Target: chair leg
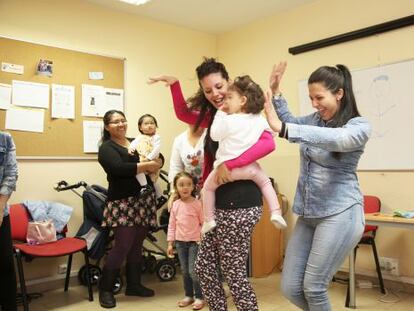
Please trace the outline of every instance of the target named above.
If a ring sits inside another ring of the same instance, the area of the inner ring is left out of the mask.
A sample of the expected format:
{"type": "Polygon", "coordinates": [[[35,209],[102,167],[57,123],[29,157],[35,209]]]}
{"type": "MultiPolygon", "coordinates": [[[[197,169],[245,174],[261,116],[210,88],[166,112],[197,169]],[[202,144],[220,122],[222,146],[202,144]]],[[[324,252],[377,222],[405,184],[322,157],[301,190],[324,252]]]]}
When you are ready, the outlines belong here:
{"type": "MultiPolygon", "coordinates": [[[[345,306],[347,308],[349,308],[350,298],[350,277],[348,280],[347,292],[345,306]]],[[[357,254],[358,244],[354,249],[354,263],[356,262],[356,258],[357,254]]]]}
{"type": "Polygon", "coordinates": [[[386,293],[381,271],[378,256],[375,241],[373,238],[372,241],[371,245],[373,250],[376,267],[377,273],[378,276],[381,293],[385,294],[386,293]]]}
{"type": "Polygon", "coordinates": [[[86,273],[87,285],[88,289],[89,301],[93,301],[93,296],[91,280],[90,276],[89,265],[89,261],[87,253],[87,249],[86,248],[83,252],[84,254],[86,269],[86,273]]]}
{"type": "Polygon", "coordinates": [[[64,292],[68,291],[69,282],[70,278],[71,269],[72,259],[73,254],[69,254],[71,255],[68,255],[67,268],[66,273],[64,292]]]}
{"type": "Polygon", "coordinates": [[[20,287],[21,292],[24,311],[29,311],[28,303],[27,292],[25,282],[23,267],[22,260],[22,256],[20,250],[17,249],[16,252],[16,257],[18,273],[19,277],[20,287]]]}

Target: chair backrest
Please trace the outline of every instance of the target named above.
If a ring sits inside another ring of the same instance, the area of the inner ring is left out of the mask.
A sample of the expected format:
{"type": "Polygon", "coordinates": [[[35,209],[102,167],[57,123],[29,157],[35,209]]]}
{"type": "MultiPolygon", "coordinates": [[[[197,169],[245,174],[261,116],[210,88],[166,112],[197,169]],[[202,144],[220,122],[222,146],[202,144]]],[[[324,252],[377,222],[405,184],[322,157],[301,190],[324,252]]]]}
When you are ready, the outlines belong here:
{"type": "Polygon", "coordinates": [[[14,204],[10,205],[10,209],[9,213],[10,215],[11,229],[11,235],[13,240],[22,241],[26,242],[27,231],[28,223],[30,219],[30,215],[26,208],[23,204],[14,204]]]}
{"type": "MultiPolygon", "coordinates": [[[[381,202],[379,198],[375,196],[368,195],[364,195],[364,213],[373,213],[380,212],[381,208],[381,202]]],[[[378,227],[376,226],[366,225],[365,228],[364,233],[371,231],[374,232],[376,231],[378,227]]]]}

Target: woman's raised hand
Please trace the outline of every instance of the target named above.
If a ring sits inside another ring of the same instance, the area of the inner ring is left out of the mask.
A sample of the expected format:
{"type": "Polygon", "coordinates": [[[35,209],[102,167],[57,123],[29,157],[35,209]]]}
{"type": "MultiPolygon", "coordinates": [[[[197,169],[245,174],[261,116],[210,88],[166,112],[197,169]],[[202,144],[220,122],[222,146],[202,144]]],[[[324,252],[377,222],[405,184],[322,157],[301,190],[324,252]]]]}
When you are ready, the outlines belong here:
{"type": "Polygon", "coordinates": [[[282,123],[279,119],[277,115],[271,100],[272,96],[272,92],[270,90],[266,92],[266,99],[264,105],[264,109],[267,120],[272,130],[278,133],[281,131],[282,123]]]}
{"type": "Polygon", "coordinates": [[[280,92],[279,90],[280,82],[287,66],[287,61],[283,61],[276,64],[273,66],[272,71],[269,78],[269,86],[271,90],[273,95],[274,95],[280,92]]]}
{"type": "Polygon", "coordinates": [[[170,86],[175,83],[175,82],[179,80],[176,77],[164,75],[159,75],[161,76],[151,77],[149,78],[147,82],[147,84],[153,84],[159,82],[164,82],[166,87],[170,86]]]}

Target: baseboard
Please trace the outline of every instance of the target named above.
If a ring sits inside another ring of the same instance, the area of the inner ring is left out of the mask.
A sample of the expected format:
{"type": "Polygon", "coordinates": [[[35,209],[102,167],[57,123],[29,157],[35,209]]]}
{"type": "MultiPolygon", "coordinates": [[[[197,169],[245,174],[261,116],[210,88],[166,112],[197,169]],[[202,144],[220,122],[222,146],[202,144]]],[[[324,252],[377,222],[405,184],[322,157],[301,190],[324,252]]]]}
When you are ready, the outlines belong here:
{"type": "MultiPolygon", "coordinates": [[[[385,274],[382,275],[385,287],[391,289],[401,290],[408,293],[414,293],[414,278],[410,277],[402,276],[396,276],[385,274]]],[[[355,273],[356,279],[363,278],[369,280],[374,284],[378,284],[378,277],[376,271],[367,270],[361,269],[357,269],[355,273]]],[[[350,270],[346,267],[344,267],[339,269],[338,273],[348,276],[350,270]]]]}
{"type": "MultiPolygon", "coordinates": [[[[57,274],[57,275],[49,277],[35,279],[27,281],[26,282],[27,293],[37,292],[41,293],[59,288],[64,288],[64,283],[66,275],[64,274],[57,274]]],[[[75,286],[80,284],[78,278],[78,272],[76,271],[71,272],[69,286],[75,286]]],[[[20,287],[18,282],[18,289],[20,287]]]]}

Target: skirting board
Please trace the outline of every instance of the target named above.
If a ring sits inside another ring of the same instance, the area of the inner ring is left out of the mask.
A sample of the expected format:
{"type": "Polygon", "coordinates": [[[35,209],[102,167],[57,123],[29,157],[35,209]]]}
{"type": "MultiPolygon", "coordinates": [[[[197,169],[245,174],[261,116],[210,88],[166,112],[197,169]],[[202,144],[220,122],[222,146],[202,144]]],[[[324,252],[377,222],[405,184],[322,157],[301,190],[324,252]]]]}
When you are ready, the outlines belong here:
{"type": "MultiPolygon", "coordinates": [[[[392,287],[390,288],[398,287],[398,282],[407,292],[414,293],[414,278],[410,277],[402,276],[394,276],[385,274],[381,274],[385,282],[385,287],[392,287]]],[[[364,276],[375,282],[378,282],[378,277],[376,271],[361,269],[356,269],[356,278],[364,276]]],[[[337,271],[340,273],[349,274],[349,270],[348,267],[342,267],[337,271]]]]}

